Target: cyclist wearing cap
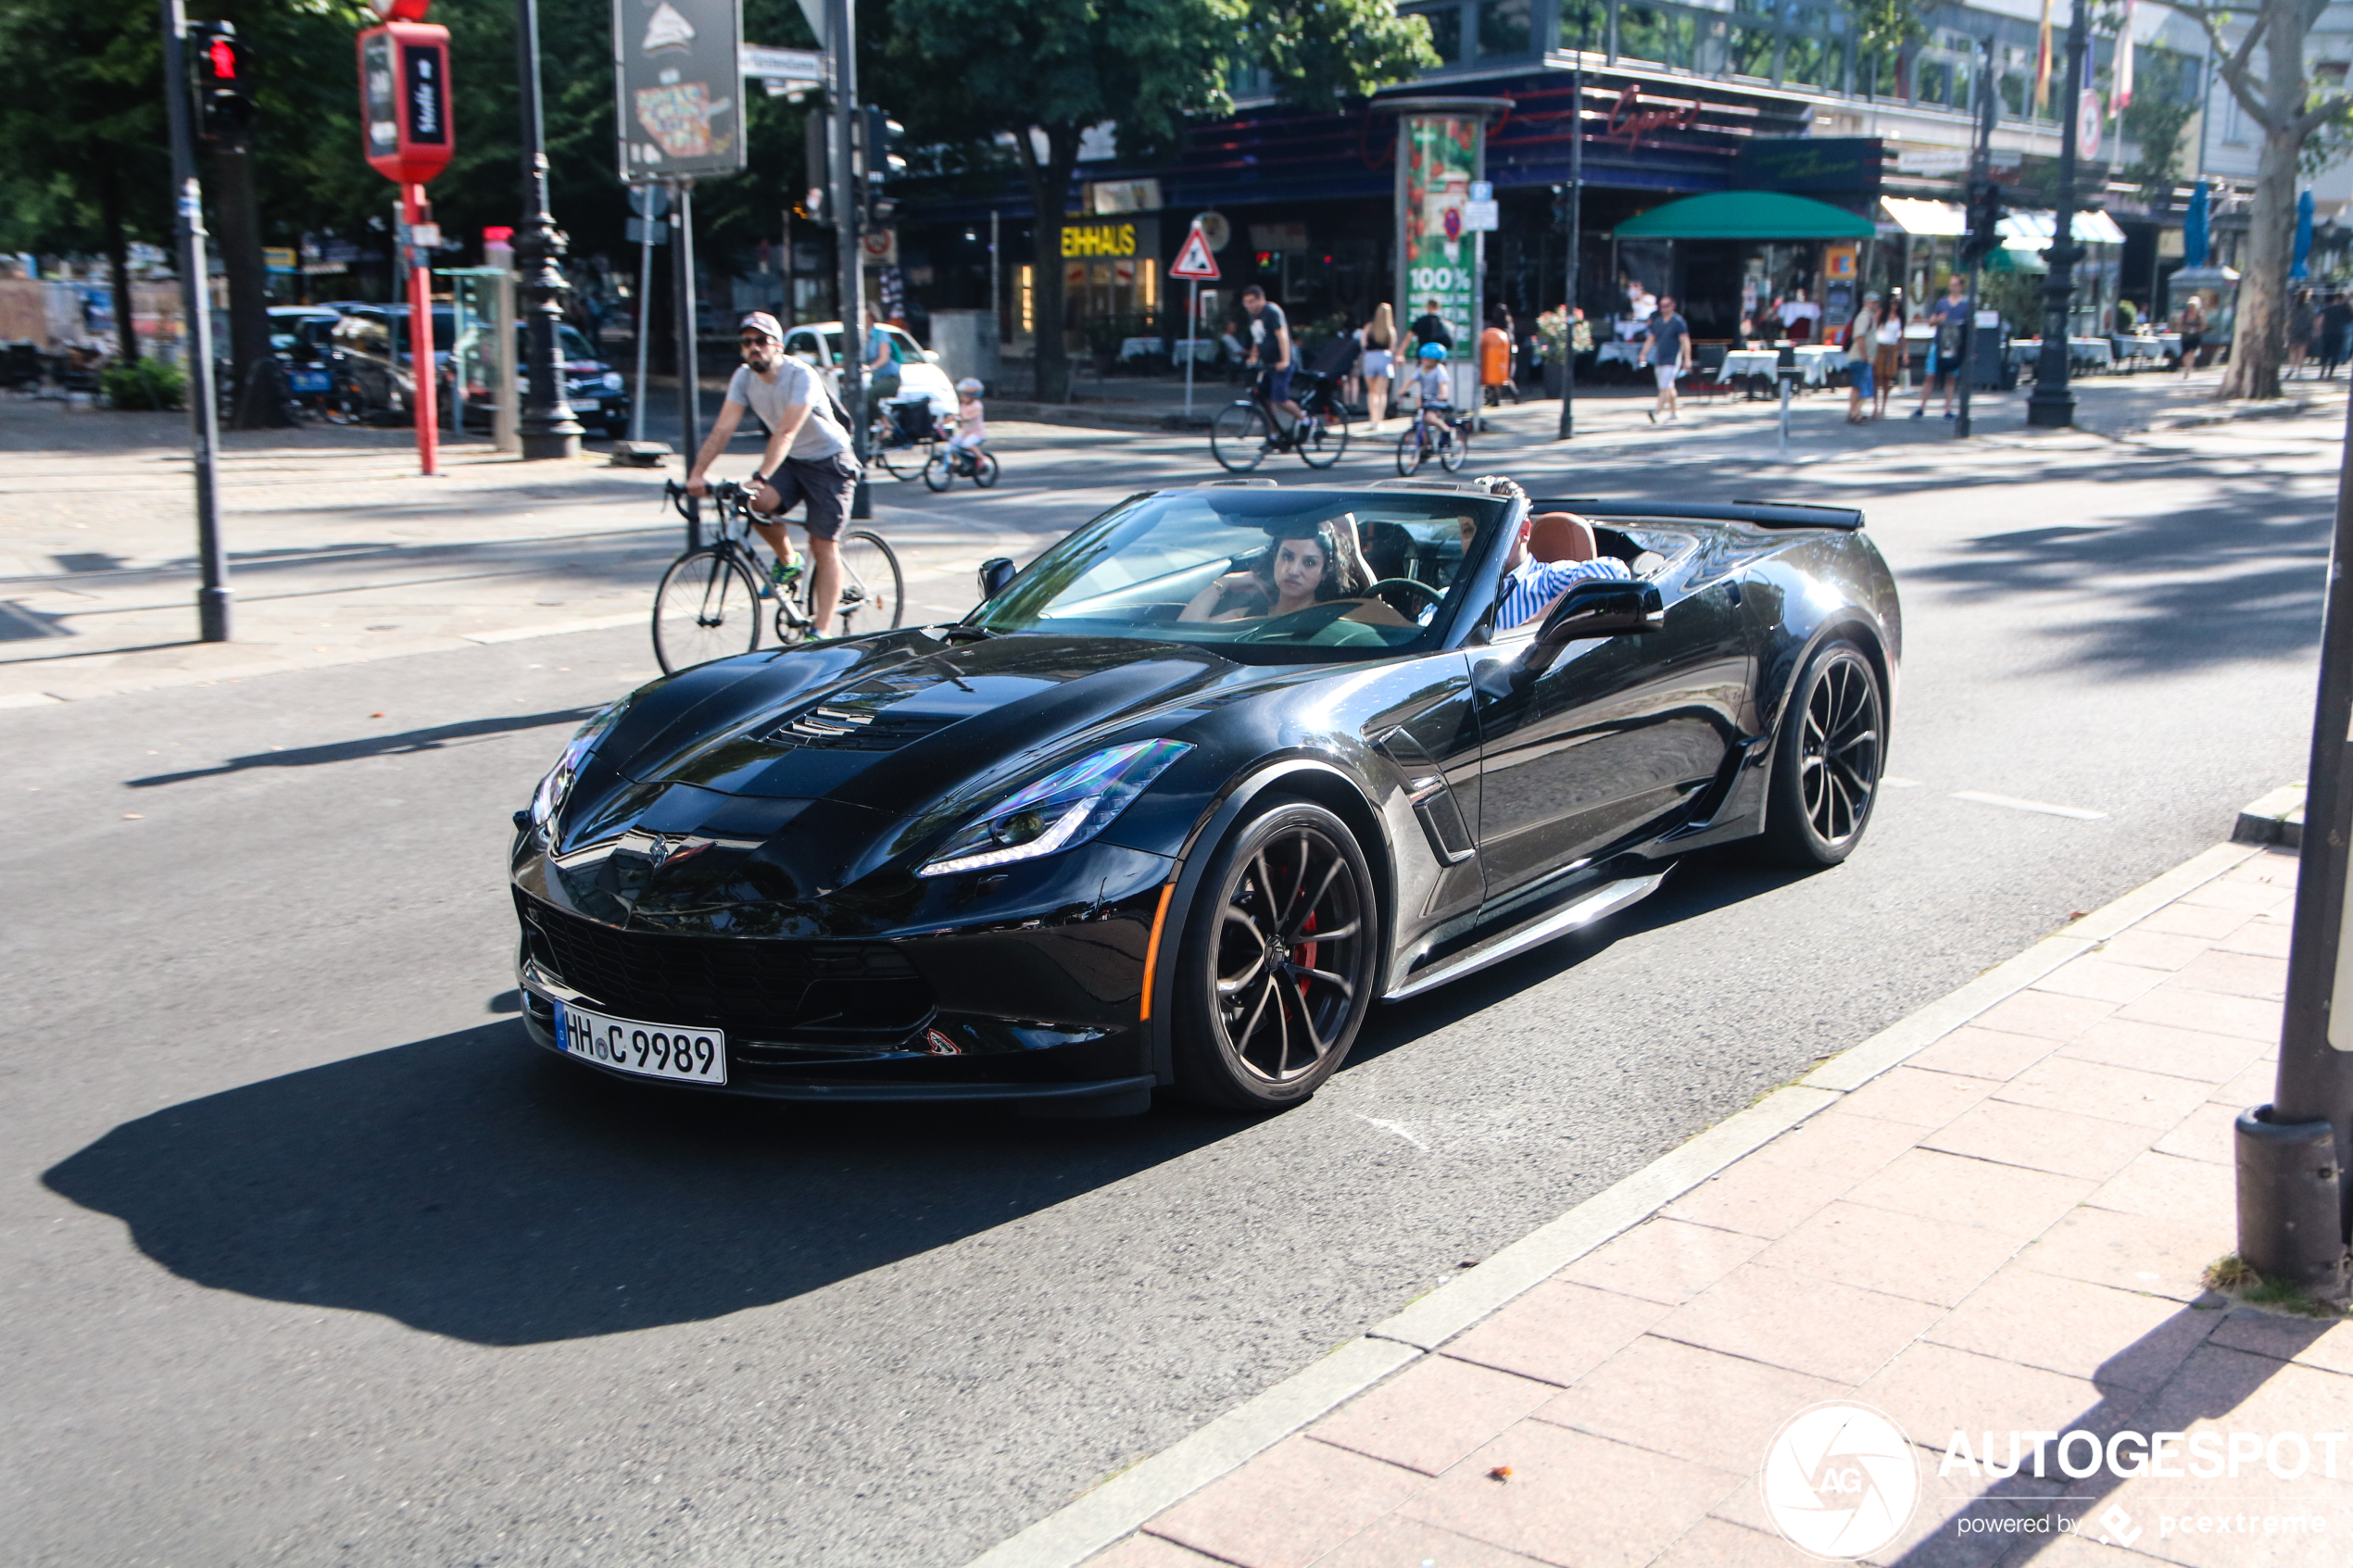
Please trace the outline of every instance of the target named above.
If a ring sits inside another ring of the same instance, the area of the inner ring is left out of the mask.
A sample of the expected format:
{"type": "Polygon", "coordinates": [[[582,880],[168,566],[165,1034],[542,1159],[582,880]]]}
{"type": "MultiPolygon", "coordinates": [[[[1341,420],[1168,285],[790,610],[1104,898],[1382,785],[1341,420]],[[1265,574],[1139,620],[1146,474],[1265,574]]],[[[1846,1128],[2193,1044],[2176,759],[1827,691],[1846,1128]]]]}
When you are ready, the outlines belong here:
{"type": "MultiPolygon", "coordinates": [[[[834,417],[831,396],[810,366],[783,353],[781,326],[771,314],[754,311],[739,324],[739,345],[745,364],[736,368],[720,412],[687,476],[687,490],[695,495],[707,494],[706,472],[725,449],[746,409],[750,408],[769,432],[760,471],[753,475],[753,511],[770,518],[805,501],[803,522],[813,560],[811,601],[813,636],[830,636],[840,591],[841,571],[837,541],[859,471],[849,435],[834,417]]],[[[797,557],[780,521],[754,520],[753,526],[776,553],[775,582],[789,581],[797,557]]]]}
{"type": "Polygon", "coordinates": [[[1289,420],[1279,420],[1275,444],[1279,446],[1290,443],[1290,426],[1302,417],[1302,408],[1290,396],[1290,383],[1294,370],[1293,343],[1283,308],[1270,301],[1262,286],[1253,282],[1243,291],[1242,304],[1251,320],[1252,345],[1245,360],[1267,370],[1267,402],[1289,420]]]}

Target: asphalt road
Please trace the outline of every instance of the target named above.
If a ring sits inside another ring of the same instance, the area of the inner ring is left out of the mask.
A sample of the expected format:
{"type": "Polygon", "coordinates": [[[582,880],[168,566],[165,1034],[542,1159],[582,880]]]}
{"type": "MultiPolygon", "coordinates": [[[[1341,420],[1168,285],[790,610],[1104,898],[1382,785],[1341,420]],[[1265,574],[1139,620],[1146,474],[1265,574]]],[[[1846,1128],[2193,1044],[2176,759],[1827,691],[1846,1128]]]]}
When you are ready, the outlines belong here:
{"type": "MultiPolygon", "coordinates": [[[[30,1564],[955,1564],[1178,1436],[1774,1086],[2224,834],[2238,805],[2302,771],[2339,430],[2316,418],[2133,441],[1994,442],[1965,455],[1915,427],[1791,471],[1751,434],[1504,454],[1541,491],[1862,500],[1905,588],[1909,633],[1886,793],[1868,844],[1845,868],[1800,878],[1712,856],[1605,926],[1376,1016],[1352,1063],[1307,1107],[1260,1123],[1167,1105],[1139,1122],[1056,1124],[992,1114],[675,1104],[575,1079],[529,1047],[512,1014],[506,823],[577,715],[647,674],[642,631],[591,633],[1,713],[0,1079],[6,1272],[2,1562],[30,1564]],[[2105,813],[2086,821],[1953,798],[1978,791],[2105,813]]],[[[1198,445],[1082,435],[1010,461],[1003,490],[908,503],[1045,532],[1163,471],[1199,470],[1198,445]]]]}

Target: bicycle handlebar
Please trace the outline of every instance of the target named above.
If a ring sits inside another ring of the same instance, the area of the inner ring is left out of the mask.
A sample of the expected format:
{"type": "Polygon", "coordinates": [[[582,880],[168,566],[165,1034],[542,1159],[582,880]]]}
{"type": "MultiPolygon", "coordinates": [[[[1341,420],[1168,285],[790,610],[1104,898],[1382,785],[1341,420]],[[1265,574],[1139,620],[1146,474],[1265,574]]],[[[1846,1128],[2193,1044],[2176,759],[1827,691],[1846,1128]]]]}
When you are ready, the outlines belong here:
{"type": "MultiPolygon", "coordinates": [[[[724,480],[710,480],[706,482],[708,497],[724,509],[739,506],[748,508],[753,493],[750,487],[737,482],[724,480]]],[[[664,479],[664,502],[685,517],[687,512],[686,502],[693,497],[686,485],[676,481],[664,479]]]]}

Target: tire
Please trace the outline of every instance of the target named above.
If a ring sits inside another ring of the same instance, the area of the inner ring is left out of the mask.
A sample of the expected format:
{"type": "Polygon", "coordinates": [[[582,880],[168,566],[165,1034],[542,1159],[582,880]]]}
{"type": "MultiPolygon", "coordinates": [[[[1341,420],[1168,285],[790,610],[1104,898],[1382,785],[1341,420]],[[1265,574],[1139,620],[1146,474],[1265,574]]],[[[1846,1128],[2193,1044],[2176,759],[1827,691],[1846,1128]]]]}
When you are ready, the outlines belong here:
{"type": "Polygon", "coordinates": [[[952,459],[944,450],[934,453],[925,462],[923,471],[923,479],[927,487],[935,493],[944,493],[951,487],[954,477],[952,459]]]}
{"type": "Polygon", "coordinates": [[[1440,447],[1438,455],[1441,467],[1448,472],[1458,472],[1463,469],[1469,456],[1470,437],[1469,430],[1466,427],[1453,429],[1445,444],[1440,447]]]}
{"type": "Polygon", "coordinates": [[[1265,456],[1272,433],[1262,411],[1253,404],[1235,403],[1219,411],[1210,427],[1213,456],[1221,466],[1231,472],[1247,472],[1256,468],[1265,456]]]}
{"type": "Polygon", "coordinates": [[[1335,410],[1316,418],[1312,437],[1298,446],[1298,455],[1310,469],[1327,470],[1334,466],[1345,454],[1352,433],[1345,412],[1335,410]]]}
{"type": "Polygon", "coordinates": [[[998,461],[992,454],[984,450],[976,455],[975,466],[974,483],[982,489],[993,488],[1000,476],[1000,467],[998,461]]]}
{"type": "Polygon", "coordinates": [[[1207,866],[1189,917],[1176,979],[1176,1068],[1178,1091],[1202,1103],[1260,1113],[1286,1109],[1308,1099],[1342,1063],[1376,995],[1380,922],[1378,897],[1366,860],[1349,828],[1325,807],[1292,797],[1277,797],[1230,832],[1207,866]]]}
{"type": "Polygon", "coordinates": [[[1422,434],[1422,427],[1417,416],[1400,435],[1395,455],[1396,467],[1400,477],[1411,477],[1427,458],[1428,447],[1422,434]]]}
{"type": "Polygon", "coordinates": [[[840,546],[843,577],[834,635],[848,636],[897,628],[903,615],[903,575],[894,551],[876,533],[860,529],[843,536],[840,546]]]}
{"type": "Polygon", "coordinates": [[[761,633],[761,608],[752,575],[737,555],[707,547],[682,554],[665,572],[658,589],[653,619],[653,639],[657,659],[665,673],[756,650],[761,633]]]}
{"type": "Polygon", "coordinates": [[[1771,860],[1800,867],[1828,867],[1843,861],[1858,844],[1869,824],[1880,784],[1885,741],[1884,702],[1876,671],[1861,649],[1851,642],[1836,641],[1817,649],[1791,691],[1777,743],[1762,849],[1771,860]]]}
{"type": "Polygon", "coordinates": [[[879,447],[875,454],[883,468],[896,479],[903,482],[914,479],[925,470],[934,449],[930,444],[902,444],[879,447]]]}

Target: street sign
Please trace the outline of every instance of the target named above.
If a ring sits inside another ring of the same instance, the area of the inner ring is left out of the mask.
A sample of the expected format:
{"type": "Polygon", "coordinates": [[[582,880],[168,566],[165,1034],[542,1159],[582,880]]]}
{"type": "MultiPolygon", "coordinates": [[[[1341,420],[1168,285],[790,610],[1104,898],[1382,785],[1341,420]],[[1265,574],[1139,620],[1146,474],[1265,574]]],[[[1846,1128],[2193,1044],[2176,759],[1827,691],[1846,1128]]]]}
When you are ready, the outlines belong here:
{"type": "Polygon", "coordinates": [[[2095,160],[2100,156],[2104,116],[2100,96],[2096,90],[2086,88],[2082,92],[2078,107],[2078,154],[2082,159],[2095,160]]]}
{"type": "Polygon", "coordinates": [[[454,152],[454,136],[449,118],[448,31],[439,25],[395,22],[362,31],[358,36],[364,153],[370,165],[384,177],[405,186],[431,181],[447,167],[454,152]]]}
{"type": "Polygon", "coordinates": [[[1462,208],[1462,228],[1468,232],[1494,232],[1500,228],[1500,205],[1497,201],[1473,196],[1465,202],[1462,208]]]}
{"type": "Polygon", "coordinates": [[[830,78],[829,63],[823,53],[812,51],[746,44],[741,47],[743,77],[812,88],[821,88],[830,78]]]}
{"type": "Polygon", "coordinates": [[[1216,281],[1221,275],[1202,226],[1197,222],[1190,229],[1177,257],[1168,269],[1168,275],[1173,278],[1199,281],[1216,281]]]}
{"type": "Polygon", "coordinates": [[[1494,198],[1492,182],[1485,181],[1473,181],[1468,183],[1466,200],[1475,203],[1492,202],[1494,198]]]}
{"type": "Polygon", "coordinates": [[[873,267],[896,267],[899,263],[898,238],[896,227],[886,226],[878,228],[861,228],[859,242],[864,264],[873,267]]]}
{"type": "Polygon", "coordinates": [[[613,19],[620,166],[623,182],[736,173],[746,166],[741,106],[745,55],[741,41],[740,0],[614,0],[613,19]]]}

